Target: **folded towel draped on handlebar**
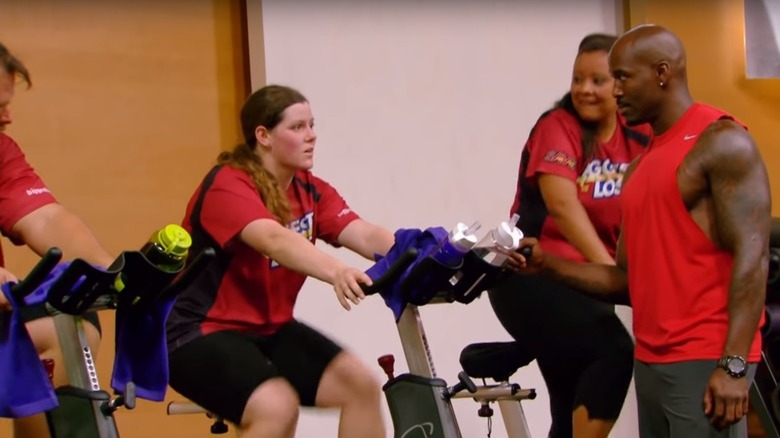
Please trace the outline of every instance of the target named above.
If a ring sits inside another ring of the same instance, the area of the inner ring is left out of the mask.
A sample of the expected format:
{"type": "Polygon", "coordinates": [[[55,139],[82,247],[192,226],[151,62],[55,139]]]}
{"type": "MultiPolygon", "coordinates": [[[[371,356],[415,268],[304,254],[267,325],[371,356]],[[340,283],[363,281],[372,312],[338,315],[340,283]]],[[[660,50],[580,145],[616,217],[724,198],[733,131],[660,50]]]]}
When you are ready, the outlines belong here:
{"type": "Polygon", "coordinates": [[[175,295],[164,299],[157,299],[147,306],[119,306],[116,310],[116,348],[111,387],[119,393],[124,393],[128,382],[135,383],[137,396],[152,401],[164,401],[169,379],[168,364],[168,356],[165,327],[166,321],[176,297],[175,295]]]}
{"type": "Polygon", "coordinates": [[[390,286],[379,292],[388,307],[393,311],[396,321],[400,318],[407,304],[412,303],[418,303],[426,299],[419,296],[423,294],[429,294],[431,290],[435,290],[435,286],[422,284],[402,289],[401,286],[412,271],[420,262],[439,248],[443,240],[448,238],[448,231],[441,227],[431,227],[423,231],[419,229],[400,229],[395,232],[395,243],[384,257],[378,256],[375,264],[365,272],[373,281],[382,276],[409,248],[417,248],[418,254],[416,258],[390,286]]]}
{"type": "MultiPolygon", "coordinates": [[[[58,404],[53,387],[19,312],[11,311],[9,312],[0,312],[0,417],[17,418],[38,413],[55,408],[58,404]]],[[[2,292],[15,309],[24,305],[21,300],[17,300],[11,292],[11,286],[15,283],[9,282],[2,285],[2,292]]]]}
{"type": "MultiPolygon", "coordinates": [[[[155,401],[164,400],[168,384],[168,359],[164,325],[176,296],[159,299],[145,306],[120,306],[116,311],[116,347],[111,387],[119,393],[124,393],[127,385],[131,381],[135,384],[137,397],[155,401]]],[[[16,418],[42,412],[56,407],[58,403],[51,383],[26,328],[20,311],[0,312],[0,417],[16,418]]],[[[61,263],[54,268],[40,285],[22,300],[17,300],[10,292],[11,283],[2,284],[2,290],[15,310],[25,306],[42,305],[47,299],[49,290],[71,263],[61,263]]],[[[74,290],[83,281],[79,281],[73,286],[74,290]]]]}

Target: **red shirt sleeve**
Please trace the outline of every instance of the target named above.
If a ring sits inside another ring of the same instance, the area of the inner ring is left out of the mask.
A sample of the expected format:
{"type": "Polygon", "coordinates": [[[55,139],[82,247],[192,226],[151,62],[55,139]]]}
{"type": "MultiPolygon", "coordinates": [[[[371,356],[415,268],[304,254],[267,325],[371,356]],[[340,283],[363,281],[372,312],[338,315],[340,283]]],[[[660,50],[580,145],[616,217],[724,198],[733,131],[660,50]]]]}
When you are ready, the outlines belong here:
{"type": "Polygon", "coordinates": [[[27,161],[19,146],[7,135],[0,133],[0,231],[7,236],[12,227],[23,217],[33,211],[45,205],[57,202],[45,184],[27,161]]]}
{"type": "Polygon", "coordinates": [[[267,208],[261,198],[259,192],[251,178],[247,173],[229,166],[223,166],[219,171],[203,200],[200,220],[203,227],[223,248],[250,223],[255,220],[263,218],[275,219],[273,215],[267,208]]]}
{"type": "Polygon", "coordinates": [[[582,156],[581,135],[581,130],[575,119],[567,114],[562,110],[558,110],[541,119],[534,128],[527,144],[530,156],[526,176],[530,178],[535,177],[539,174],[554,174],[575,181],[577,177],[577,169],[582,156]]]}
{"type": "Polygon", "coordinates": [[[338,246],[337,240],[339,235],[347,225],[359,217],[348,205],[335,188],[323,180],[316,177],[312,176],[312,182],[316,188],[316,192],[320,194],[320,198],[316,203],[317,207],[315,215],[316,226],[318,234],[317,237],[332,245],[338,246]]]}

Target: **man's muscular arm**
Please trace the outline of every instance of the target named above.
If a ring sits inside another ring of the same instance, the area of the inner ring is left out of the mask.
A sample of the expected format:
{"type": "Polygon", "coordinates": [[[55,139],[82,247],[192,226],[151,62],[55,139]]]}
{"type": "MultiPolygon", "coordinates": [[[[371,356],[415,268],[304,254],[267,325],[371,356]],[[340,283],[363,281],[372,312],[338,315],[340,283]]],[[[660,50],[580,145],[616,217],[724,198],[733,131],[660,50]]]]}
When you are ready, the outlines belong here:
{"type": "Polygon", "coordinates": [[[627,281],[626,273],[623,267],[612,265],[593,263],[579,263],[560,258],[544,253],[536,238],[526,238],[521,241],[521,247],[531,249],[531,255],[527,257],[518,252],[510,253],[507,268],[521,275],[545,275],[558,280],[580,292],[600,300],[620,304],[628,304],[627,281]]]}
{"type": "Polygon", "coordinates": [[[771,224],[771,199],[767,171],[756,145],[747,131],[733,121],[724,120],[713,123],[702,136],[699,142],[707,142],[702,167],[708,181],[713,203],[714,227],[718,244],[732,254],[734,260],[728,298],[728,333],[722,354],[747,356],[763,312],[768,265],[769,232],[771,224]]]}
{"type": "Polygon", "coordinates": [[[615,304],[630,305],[626,270],[619,266],[595,263],[577,263],[545,254],[541,269],[541,273],[559,281],[582,293],[598,300],[615,304]]]}

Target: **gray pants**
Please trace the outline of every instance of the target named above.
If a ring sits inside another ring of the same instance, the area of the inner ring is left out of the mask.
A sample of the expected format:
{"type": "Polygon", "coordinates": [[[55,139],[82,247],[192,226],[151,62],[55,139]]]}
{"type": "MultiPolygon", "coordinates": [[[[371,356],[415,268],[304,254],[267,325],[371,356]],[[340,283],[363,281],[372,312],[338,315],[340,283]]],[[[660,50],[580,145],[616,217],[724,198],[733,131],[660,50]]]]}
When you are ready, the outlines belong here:
{"type": "MultiPolygon", "coordinates": [[[[704,414],[703,397],[707,384],[718,361],[710,360],[687,361],[667,364],[649,364],[636,360],[634,368],[635,383],[638,406],[640,438],[747,438],[747,424],[745,416],[739,422],[724,430],[719,431],[712,426],[708,417],[704,414]]],[[[749,364],[747,379],[751,383],[755,375],[756,364],[749,364]]]]}

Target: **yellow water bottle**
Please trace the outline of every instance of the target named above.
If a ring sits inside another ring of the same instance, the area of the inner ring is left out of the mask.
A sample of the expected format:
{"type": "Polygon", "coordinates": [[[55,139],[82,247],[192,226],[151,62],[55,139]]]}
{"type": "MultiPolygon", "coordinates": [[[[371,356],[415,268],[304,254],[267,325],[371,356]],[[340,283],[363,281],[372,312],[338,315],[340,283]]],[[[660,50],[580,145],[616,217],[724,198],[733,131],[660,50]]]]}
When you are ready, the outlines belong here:
{"type": "MultiPolygon", "coordinates": [[[[140,250],[149,262],[162,270],[167,272],[176,273],[184,267],[190,246],[192,245],[192,240],[190,235],[185,229],[178,225],[174,224],[170,224],[154,232],[140,250]]],[[[114,286],[117,291],[122,291],[125,286],[121,273],[115,280],[114,286]]]]}
{"type": "Polygon", "coordinates": [[[177,272],[183,267],[186,260],[189,248],[192,244],[192,240],[190,235],[185,229],[178,225],[174,224],[169,224],[153,233],[146,244],[140,250],[152,264],[165,271],[172,272],[177,272]]]}

